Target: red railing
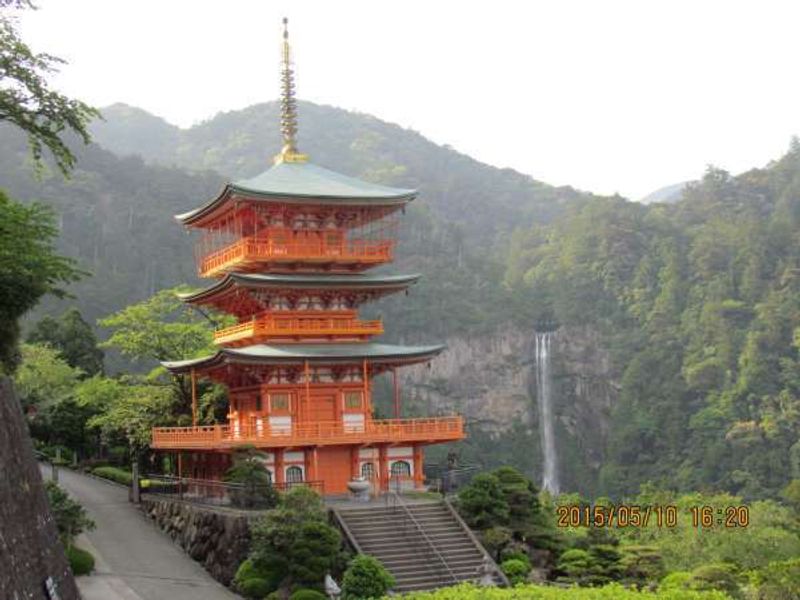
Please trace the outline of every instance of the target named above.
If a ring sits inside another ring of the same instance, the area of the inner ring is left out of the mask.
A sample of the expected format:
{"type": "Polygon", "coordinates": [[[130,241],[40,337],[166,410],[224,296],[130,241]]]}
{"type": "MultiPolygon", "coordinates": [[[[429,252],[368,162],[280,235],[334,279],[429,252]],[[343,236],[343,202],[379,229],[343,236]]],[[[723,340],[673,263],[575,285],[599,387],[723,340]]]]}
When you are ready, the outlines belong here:
{"type": "Polygon", "coordinates": [[[259,423],[250,423],[237,427],[222,425],[191,427],[161,427],[153,429],[151,447],[159,449],[226,448],[246,444],[252,444],[262,447],[283,447],[303,445],[328,445],[354,443],[388,443],[422,441],[435,442],[459,440],[464,437],[463,417],[458,416],[422,419],[398,419],[375,421],[369,420],[362,425],[338,422],[324,422],[293,424],[289,426],[277,426],[271,429],[266,417],[259,423]]]}
{"type": "Polygon", "coordinates": [[[306,241],[298,242],[291,241],[281,242],[251,238],[243,238],[202,258],[199,267],[199,276],[213,276],[233,266],[239,267],[243,264],[265,262],[329,262],[349,264],[376,264],[392,261],[393,242],[389,240],[377,241],[365,241],[361,240],[345,242],[338,241],[330,243],[323,240],[311,242],[306,241]]]}
{"type": "Polygon", "coordinates": [[[383,326],[381,320],[361,320],[348,316],[312,316],[305,317],[289,316],[285,317],[273,316],[256,316],[253,320],[218,330],[214,332],[214,342],[219,345],[252,338],[284,337],[331,336],[343,335],[354,336],[379,335],[383,333],[383,326]]]}

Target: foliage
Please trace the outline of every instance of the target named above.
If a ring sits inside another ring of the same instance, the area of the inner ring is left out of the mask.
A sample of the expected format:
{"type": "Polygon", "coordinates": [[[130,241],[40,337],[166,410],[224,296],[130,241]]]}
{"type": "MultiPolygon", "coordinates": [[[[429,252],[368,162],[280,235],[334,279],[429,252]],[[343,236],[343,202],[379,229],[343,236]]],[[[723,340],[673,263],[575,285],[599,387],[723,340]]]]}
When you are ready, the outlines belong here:
{"type": "Polygon", "coordinates": [[[784,561],[771,562],[765,567],[752,573],[752,580],[757,589],[756,600],[800,600],[800,557],[784,561]]]}
{"type": "Polygon", "coordinates": [[[121,439],[135,455],[145,450],[150,443],[152,427],[172,424],[174,400],[171,390],[163,386],[146,384],[125,385],[124,395],[118,396],[99,414],[89,419],[88,426],[99,430],[103,438],[110,443],[121,439]]]}
{"type": "Polygon", "coordinates": [[[238,584],[239,590],[245,598],[256,600],[260,600],[262,599],[273,590],[269,581],[258,577],[254,577],[252,578],[246,579],[238,584]]]}
{"type": "Polygon", "coordinates": [[[726,593],[733,598],[741,598],[741,592],[735,576],[735,569],[732,565],[721,563],[714,564],[702,565],[694,569],[691,573],[685,584],[688,589],[699,590],[718,590],[726,593]]]}
{"type": "Polygon", "coordinates": [[[487,473],[480,473],[466,486],[459,491],[458,498],[458,508],[461,515],[469,526],[481,530],[508,523],[509,509],[501,488],[499,479],[495,475],[487,473]]]}
{"type": "Polygon", "coordinates": [[[383,598],[395,583],[395,579],[377,559],[369,555],[359,554],[353,558],[344,574],[342,582],[342,599],[347,600],[355,600],[371,598],[383,598]]]}
{"type": "Polygon", "coordinates": [[[516,585],[525,582],[531,569],[530,563],[519,559],[514,558],[512,559],[507,559],[501,563],[500,567],[503,572],[508,578],[512,585],[516,585]]]}
{"type": "Polygon", "coordinates": [[[82,317],[78,308],[73,308],[63,313],[57,320],[47,315],[38,322],[26,337],[26,341],[30,344],[46,345],[57,350],[63,359],[71,366],[80,370],[87,376],[92,376],[103,372],[103,352],[97,346],[97,338],[92,328],[82,317]]]}
{"type": "MultiPolygon", "coordinates": [[[[153,365],[157,361],[181,360],[215,353],[215,349],[212,343],[212,327],[209,321],[181,301],[178,294],[186,292],[189,288],[180,287],[162,290],[146,300],[129,306],[99,321],[100,326],[111,329],[111,335],[101,346],[114,349],[137,362],[153,365]]],[[[177,401],[176,412],[191,415],[192,393],[189,376],[169,379],[177,401]]],[[[165,371],[159,366],[149,377],[154,384],[165,371]]],[[[198,395],[208,391],[208,384],[200,384],[198,388],[198,395]]]]}
{"type": "Polygon", "coordinates": [[[621,555],[620,563],[623,579],[627,582],[641,587],[651,582],[658,581],[665,575],[664,560],[658,547],[654,546],[624,545],[619,548],[621,555]]]}
{"type": "Polygon", "coordinates": [[[93,475],[119,483],[128,486],[130,486],[132,482],[132,474],[130,470],[111,466],[101,466],[95,468],[91,471],[93,475]]]}
{"type": "MultiPolygon", "coordinates": [[[[16,349],[19,332],[18,320],[38,303],[42,297],[48,293],[62,298],[66,293],[62,286],[78,280],[84,273],[76,268],[75,260],[58,255],[53,244],[58,232],[51,209],[36,203],[26,206],[13,201],[0,189],[0,367],[6,373],[12,373],[18,361],[16,349]]],[[[0,33],[4,27],[0,20],[0,33]]],[[[0,96],[0,111],[2,106],[2,100],[0,96]]]]}
{"type": "Polygon", "coordinates": [[[96,525],[87,515],[85,510],[78,502],[74,500],[61,488],[51,480],[45,480],[45,488],[48,498],[50,509],[57,527],[60,539],[66,548],[71,547],[76,537],[84,531],[93,529],[96,525]]]}
{"type": "MultiPolygon", "coordinates": [[[[36,54],[21,39],[14,28],[14,23],[8,14],[0,14],[0,122],[10,122],[25,131],[35,163],[41,164],[42,152],[45,147],[49,149],[62,173],[66,175],[75,165],[75,157],[64,139],[66,130],[74,133],[87,145],[90,140],[88,125],[91,120],[99,115],[97,110],[80,101],[68,98],[49,88],[46,77],[57,72],[59,67],[65,61],[45,53],[36,54]]],[[[27,3],[18,3],[18,8],[27,3]]]]}
{"type": "Polygon", "coordinates": [[[72,367],[61,357],[57,351],[46,346],[23,344],[21,348],[22,363],[15,374],[14,382],[24,408],[44,409],[71,398],[83,373],[79,369],[72,367]]]}
{"type": "Polygon", "coordinates": [[[326,600],[327,596],[321,592],[313,589],[303,588],[296,590],[290,595],[289,600],[326,600]]]}
{"type": "Polygon", "coordinates": [[[238,449],[233,455],[233,464],[226,472],[224,478],[226,482],[240,484],[243,488],[232,492],[232,501],[235,506],[243,508],[274,508],[278,502],[278,495],[273,486],[260,454],[252,447],[238,449]]]}
{"type": "Polygon", "coordinates": [[[95,561],[93,555],[89,552],[73,545],[67,548],[65,553],[69,563],[70,568],[74,576],[89,575],[94,569],[95,561]]]}
{"type": "Polygon", "coordinates": [[[295,487],[283,494],[277,507],[268,511],[253,527],[250,559],[257,564],[269,566],[284,573],[289,584],[311,587],[320,587],[326,573],[332,571],[339,564],[341,539],[339,532],[327,523],[326,513],[320,496],[311,489],[304,487],[295,487]]]}
{"type": "MultiPolygon", "coordinates": [[[[244,582],[254,579],[258,579],[267,583],[270,592],[277,589],[284,575],[282,571],[274,566],[256,562],[248,558],[240,564],[234,578],[234,585],[242,592],[244,588],[244,582]]],[[[262,598],[267,594],[263,594],[258,598],[262,598]]]]}
{"type": "Polygon", "coordinates": [[[766,566],[769,562],[784,560],[800,555],[800,541],[791,510],[772,501],[758,501],[749,505],[749,523],[747,527],[723,527],[715,522],[713,527],[698,529],[692,525],[691,507],[711,506],[716,507],[740,506],[744,504],[742,498],[723,494],[702,494],[698,493],[681,495],[669,492],[657,491],[650,486],[644,486],[642,492],[630,503],[641,505],[655,504],[672,505],[677,507],[678,521],[675,527],[659,527],[651,520],[647,527],[619,529],[622,540],[621,549],[630,544],[656,547],[663,558],[664,567],[669,571],[690,571],[699,565],[721,563],[731,564],[742,570],[755,569],[766,566]]]}
{"type": "Polygon", "coordinates": [[[403,595],[408,600],[605,600],[730,600],[730,596],[718,591],[668,590],[654,592],[629,589],[615,583],[598,588],[565,588],[550,586],[526,585],[508,589],[479,587],[471,584],[464,584],[447,588],[443,588],[429,592],[416,592],[403,595]]]}

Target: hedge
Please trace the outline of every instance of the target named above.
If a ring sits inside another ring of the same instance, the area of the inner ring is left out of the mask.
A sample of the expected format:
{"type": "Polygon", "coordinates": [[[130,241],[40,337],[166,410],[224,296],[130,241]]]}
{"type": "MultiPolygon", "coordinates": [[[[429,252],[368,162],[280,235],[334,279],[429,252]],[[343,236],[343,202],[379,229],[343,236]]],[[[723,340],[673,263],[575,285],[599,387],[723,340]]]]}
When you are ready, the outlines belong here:
{"type": "Polygon", "coordinates": [[[94,568],[95,560],[91,553],[75,546],[71,546],[66,549],[66,554],[71,570],[75,576],[86,575],[90,574],[94,568]]]}
{"type": "Polygon", "coordinates": [[[417,600],[730,600],[730,596],[720,591],[667,590],[655,592],[631,590],[615,583],[601,587],[589,588],[572,587],[564,588],[555,586],[525,585],[505,589],[478,587],[469,583],[428,592],[414,592],[404,595],[403,598],[417,600]]]}

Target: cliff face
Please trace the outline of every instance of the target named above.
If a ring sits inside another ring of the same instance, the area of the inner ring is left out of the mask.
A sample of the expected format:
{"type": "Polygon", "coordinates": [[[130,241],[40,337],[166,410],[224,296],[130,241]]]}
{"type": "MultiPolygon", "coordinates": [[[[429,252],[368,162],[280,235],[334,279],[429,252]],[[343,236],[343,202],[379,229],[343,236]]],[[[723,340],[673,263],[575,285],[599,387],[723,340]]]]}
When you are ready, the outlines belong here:
{"type": "MultiPolygon", "coordinates": [[[[480,337],[455,337],[445,340],[449,348],[429,366],[412,367],[403,372],[404,397],[409,398],[412,406],[427,414],[458,412],[468,420],[471,432],[466,447],[481,443],[481,449],[473,447],[469,457],[489,466],[502,462],[513,462],[540,482],[542,464],[539,419],[536,394],[535,331],[510,326],[480,337]],[[513,444],[509,453],[493,456],[493,441],[503,437],[503,445],[513,444]]],[[[552,401],[560,477],[564,491],[591,492],[595,486],[598,472],[602,464],[609,429],[610,415],[618,394],[616,375],[600,335],[590,328],[562,328],[552,333],[550,360],[552,401]]]]}
{"type": "Polygon", "coordinates": [[[72,574],[69,569],[49,506],[38,465],[35,460],[32,445],[23,415],[9,379],[0,377],[0,598],[12,600],[42,600],[52,597],[47,593],[48,588],[55,591],[61,600],[77,600],[79,596],[72,574]]]}

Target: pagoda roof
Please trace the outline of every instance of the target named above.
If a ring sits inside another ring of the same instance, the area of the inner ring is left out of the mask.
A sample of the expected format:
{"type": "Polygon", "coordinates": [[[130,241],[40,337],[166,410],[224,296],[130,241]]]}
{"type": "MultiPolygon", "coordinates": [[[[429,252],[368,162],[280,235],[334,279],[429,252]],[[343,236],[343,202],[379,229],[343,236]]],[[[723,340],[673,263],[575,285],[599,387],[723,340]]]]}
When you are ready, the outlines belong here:
{"type": "Polygon", "coordinates": [[[261,274],[227,273],[224,277],[207,288],[196,292],[179,295],[182,300],[189,303],[202,303],[234,287],[250,289],[316,289],[327,288],[353,290],[359,289],[385,291],[402,290],[417,282],[422,275],[416,274],[402,275],[356,274],[339,275],[335,274],[261,274]]]}
{"type": "Polygon", "coordinates": [[[376,343],[348,343],[326,344],[295,344],[273,345],[259,344],[238,348],[222,348],[213,355],[200,358],[178,361],[167,361],[160,363],[174,374],[182,373],[195,369],[207,369],[227,364],[274,365],[308,362],[331,364],[367,360],[372,363],[412,363],[423,362],[436,356],[445,349],[445,345],[423,346],[404,346],[376,343]]]}
{"type": "Polygon", "coordinates": [[[402,205],[412,200],[417,194],[417,190],[391,187],[364,181],[338,173],[308,162],[280,162],[261,174],[249,179],[228,183],[217,197],[206,204],[192,211],[174,217],[186,225],[201,224],[205,217],[211,216],[233,196],[242,197],[260,202],[311,204],[330,204],[360,206],[368,205],[381,206],[402,205]]]}

